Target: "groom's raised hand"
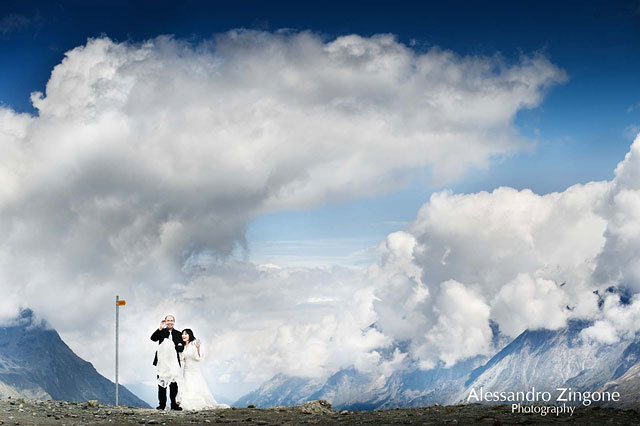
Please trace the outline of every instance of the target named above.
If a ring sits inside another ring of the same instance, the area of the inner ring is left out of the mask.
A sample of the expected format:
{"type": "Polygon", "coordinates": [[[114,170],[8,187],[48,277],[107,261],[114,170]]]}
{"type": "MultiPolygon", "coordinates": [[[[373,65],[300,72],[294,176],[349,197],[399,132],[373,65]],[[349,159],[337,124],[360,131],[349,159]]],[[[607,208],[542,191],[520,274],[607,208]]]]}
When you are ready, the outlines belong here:
{"type": "Polygon", "coordinates": [[[166,326],[165,324],[165,320],[163,319],[161,322],[159,329],[159,330],[163,330],[166,326]]]}

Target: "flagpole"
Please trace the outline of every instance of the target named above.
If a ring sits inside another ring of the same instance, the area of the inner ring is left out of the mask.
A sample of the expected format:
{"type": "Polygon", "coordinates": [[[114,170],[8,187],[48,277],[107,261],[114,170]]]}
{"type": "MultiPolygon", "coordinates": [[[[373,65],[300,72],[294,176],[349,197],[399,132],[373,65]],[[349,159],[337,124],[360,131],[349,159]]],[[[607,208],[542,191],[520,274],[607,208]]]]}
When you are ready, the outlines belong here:
{"type": "Polygon", "coordinates": [[[118,295],[116,295],[116,320],[115,343],[115,400],[115,405],[118,406],[118,360],[119,330],[119,308],[120,304],[118,295]]]}

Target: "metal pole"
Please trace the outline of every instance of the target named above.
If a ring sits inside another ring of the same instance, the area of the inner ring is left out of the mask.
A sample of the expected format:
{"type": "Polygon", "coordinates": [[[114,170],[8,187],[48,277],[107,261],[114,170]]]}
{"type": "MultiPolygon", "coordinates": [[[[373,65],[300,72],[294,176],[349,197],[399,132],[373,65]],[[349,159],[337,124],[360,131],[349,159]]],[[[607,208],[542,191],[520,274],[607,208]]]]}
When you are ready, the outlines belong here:
{"type": "Polygon", "coordinates": [[[116,329],[115,336],[116,340],[115,347],[115,387],[116,385],[115,392],[115,405],[118,406],[118,356],[119,334],[119,297],[117,294],[116,299],[116,329]]]}

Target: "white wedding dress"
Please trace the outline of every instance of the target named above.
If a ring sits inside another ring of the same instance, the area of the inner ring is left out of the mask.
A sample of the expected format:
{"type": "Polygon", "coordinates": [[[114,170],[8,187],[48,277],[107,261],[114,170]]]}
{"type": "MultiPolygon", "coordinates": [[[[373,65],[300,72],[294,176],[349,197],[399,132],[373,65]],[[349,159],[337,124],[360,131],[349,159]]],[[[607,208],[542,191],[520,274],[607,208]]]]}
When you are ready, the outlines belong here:
{"type": "Polygon", "coordinates": [[[183,379],[179,387],[180,399],[180,407],[186,410],[197,410],[229,408],[227,404],[218,404],[211,393],[201,372],[200,367],[200,363],[203,357],[203,347],[201,346],[199,355],[194,343],[188,343],[181,354],[181,362],[183,366],[183,379]]]}

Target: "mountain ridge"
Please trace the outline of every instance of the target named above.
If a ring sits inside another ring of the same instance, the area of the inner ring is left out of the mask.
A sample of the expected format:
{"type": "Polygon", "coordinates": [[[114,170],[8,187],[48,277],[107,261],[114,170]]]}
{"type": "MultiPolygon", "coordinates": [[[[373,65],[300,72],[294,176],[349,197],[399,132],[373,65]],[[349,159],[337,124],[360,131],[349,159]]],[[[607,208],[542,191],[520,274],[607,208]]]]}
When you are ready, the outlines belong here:
{"type": "MultiPolygon", "coordinates": [[[[11,324],[0,328],[0,396],[24,397],[32,399],[47,399],[73,401],[97,400],[103,403],[113,404],[115,400],[115,384],[97,372],[91,363],[77,356],[63,341],[55,329],[49,327],[46,322],[38,321],[30,309],[23,309],[15,320],[11,324]]],[[[148,407],[150,406],[123,386],[119,385],[119,403],[133,406],[148,407]]]]}
{"type": "MultiPolygon", "coordinates": [[[[566,386],[585,391],[602,391],[608,388],[631,390],[640,387],[640,374],[627,374],[631,369],[640,371],[640,337],[620,341],[614,344],[600,344],[583,340],[581,332],[593,323],[583,320],[570,320],[566,327],[556,330],[540,329],[524,331],[490,356],[478,356],[460,362],[446,369],[442,364],[431,370],[421,370],[415,367],[406,367],[391,374],[382,385],[373,385],[374,379],[364,373],[360,373],[352,366],[341,369],[324,380],[277,375],[254,391],[237,400],[233,405],[240,406],[252,404],[264,408],[290,402],[298,404],[315,399],[326,399],[338,409],[363,410],[425,406],[437,403],[443,405],[465,403],[471,389],[483,387],[487,391],[517,391],[530,389],[555,391],[558,386],[566,386]],[[284,394],[288,395],[285,399],[277,397],[284,394]]],[[[626,406],[640,407],[640,394],[626,399],[626,406]]]]}

